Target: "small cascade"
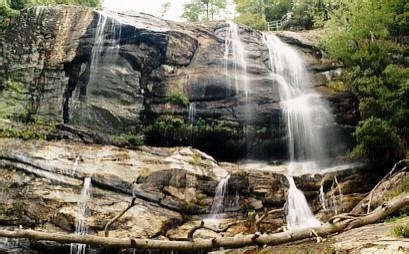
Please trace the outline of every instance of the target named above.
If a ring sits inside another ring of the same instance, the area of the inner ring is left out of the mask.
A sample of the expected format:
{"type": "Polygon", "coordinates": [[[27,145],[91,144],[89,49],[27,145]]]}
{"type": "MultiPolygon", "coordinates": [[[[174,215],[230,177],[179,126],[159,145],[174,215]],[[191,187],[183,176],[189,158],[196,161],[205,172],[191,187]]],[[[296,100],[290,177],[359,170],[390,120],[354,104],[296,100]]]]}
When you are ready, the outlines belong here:
{"type": "MultiPolygon", "coordinates": [[[[77,207],[75,227],[75,234],[80,235],[85,235],[87,232],[86,219],[90,214],[88,203],[90,199],[91,195],[91,178],[88,177],[84,179],[84,183],[83,188],[81,192],[81,197],[79,201],[78,199],[77,207]]],[[[85,254],[86,252],[86,244],[71,244],[70,247],[70,253],[73,254],[85,254]]]]}
{"type": "Polygon", "coordinates": [[[195,124],[196,120],[196,103],[194,102],[190,102],[189,104],[189,108],[188,119],[189,123],[194,124],[195,124]]]}
{"type": "Polygon", "coordinates": [[[97,12],[99,16],[95,35],[95,41],[92,49],[90,63],[91,75],[90,80],[92,80],[93,74],[95,72],[99,62],[99,59],[101,55],[104,48],[105,37],[104,34],[106,26],[107,21],[108,17],[101,12],[97,12]]]}
{"type": "Polygon", "coordinates": [[[213,202],[211,207],[210,214],[210,218],[208,219],[216,219],[221,218],[219,214],[219,213],[223,212],[224,208],[224,202],[227,191],[228,182],[230,178],[229,174],[219,182],[216,188],[216,190],[213,202]]]}
{"type": "Polygon", "coordinates": [[[287,226],[289,230],[300,229],[310,227],[317,227],[321,225],[320,221],[315,218],[312,212],[304,195],[296,186],[293,177],[287,176],[287,179],[289,183],[288,196],[288,210],[286,219],[287,221],[287,226]]]}
{"type": "Polygon", "coordinates": [[[331,188],[332,192],[332,208],[336,214],[340,213],[339,208],[342,208],[342,202],[343,196],[342,191],[340,187],[336,176],[334,176],[333,181],[331,188]],[[335,194],[335,190],[337,187],[339,195],[339,200],[337,201],[335,194]]]}
{"type": "Polygon", "coordinates": [[[71,171],[71,176],[73,176],[74,177],[78,168],[78,167],[81,157],[79,154],[78,156],[76,156],[73,166],[73,167],[71,171]]]}
{"type": "Polygon", "coordinates": [[[324,210],[328,210],[328,200],[326,199],[323,187],[323,182],[320,187],[320,193],[319,198],[321,205],[321,206],[324,210]]]}
{"type": "Polygon", "coordinates": [[[331,195],[330,200],[326,199],[325,194],[323,187],[323,183],[321,184],[320,191],[320,195],[319,197],[321,205],[324,210],[331,210],[335,212],[335,214],[336,214],[340,213],[339,208],[342,208],[342,202],[343,196],[341,188],[339,185],[338,181],[336,176],[334,176],[331,187],[331,192],[330,190],[331,195]],[[338,191],[339,195],[339,200],[335,195],[336,189],[338,191]]]}
{"type": "Polygon", "coordinates": [[[233,84],[237,93],[242,92],[245,94],[246,104],[248,101],[249,87],[247,74],[241,76],[240,73],[247,73],[247,68],[246,53],[242,41],[240,40],[239,33],[238,25],[233,22],[228,22],[229,26],[226,34],[225,41],[225,50],[224,54],[225,64],[225,68],[226,76],[230,78],[230,83],[233,84]],[[232,64],[233,70],[229,70],[229,65],[232,64]]]}

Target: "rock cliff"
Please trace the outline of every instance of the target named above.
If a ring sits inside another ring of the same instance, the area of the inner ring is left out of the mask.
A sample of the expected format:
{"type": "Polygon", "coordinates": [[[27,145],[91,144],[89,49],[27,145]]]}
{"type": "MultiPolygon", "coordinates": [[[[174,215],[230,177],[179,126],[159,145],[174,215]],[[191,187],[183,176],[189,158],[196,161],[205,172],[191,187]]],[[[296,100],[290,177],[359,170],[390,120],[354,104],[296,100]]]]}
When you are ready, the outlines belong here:
{"type": "MultiPolygon", "coordinates": [[[[147,144],[164,146],[192,145],[220,159],[231,160],[247,157],[286,159],[286,133],[283,124],[277,85],[270,77],[267,49],[261,33],[244,26],[239,26],[240,37],[246,51],[247,69],[236,69],[237,63],[225,59],[225,40],[228,24],[222,22],[205,25],[176,23],[137,13],[104,13],[77,7],[57,6],[31,8],[23,11],[1,35],[2,51],[0,57],[0,82],[20,82],[23,89],[17,100],[10,102],[7,107],[8,114],[21,115],[23,111],[30,116],[37,116],[47,122],[68,124],[77,128],[85,128],[102,137],[105,142],[108,136],[131,134],[144,137],[147,144]],[[229,71],[238,71],[238,80],[246,78],[250,87],[248,97],[235,89],[229,71]]],[[[290,42],[296,41],[312,75],[314,87],[323,87],[329,80],[337,75],[337,68],[324,63],[318,56],[319,48],[303,41],[286,39],[290,42]]],[[[340,125],[327,126],[328,128],[341,129],[347,138],[350,130],[341,125],[351,125],[343,120],[356,116],[356,106],[350,106],[351,95],[337,96],[330,100],[340,125]]],[[[9,94],[4,92],[0,96],[10,98],[9,94]]]]}

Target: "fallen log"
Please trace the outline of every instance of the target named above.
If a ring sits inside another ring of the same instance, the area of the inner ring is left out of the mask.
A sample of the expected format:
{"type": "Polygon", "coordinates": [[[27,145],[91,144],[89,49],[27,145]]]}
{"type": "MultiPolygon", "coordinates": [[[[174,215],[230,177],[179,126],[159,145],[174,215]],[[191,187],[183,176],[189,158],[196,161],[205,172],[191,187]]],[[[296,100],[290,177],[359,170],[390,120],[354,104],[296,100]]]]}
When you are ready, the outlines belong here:
{"type": "Polygon", "coordinates": [[[212,239],[202,239],[191,241],[170,241],[143,239],[116,238],[87,235],[83,235],[52,233],[48,233],[30,230],[23,230],[19,229],[14,231],[4,230],[0,230],[0,237],[17,238],[25,238],[37,241],[52,241],[62,243],[77,243],[98,246],[122,248],[129,248],[167,250],[187,250],[191,251],[208,250],[219,248],[231,249],[234,248],[240,248],[250,246],[270,246],[287,243],[318,236],[321,237],[373,223],[390,215],[396,212],[401,208],[409,205],[409,193],[403,193],[399,196],[394,198],[386,204],[379,207],[369,214],[364,216],[350,219],[334,223],[327,223],[319,227],[289,231],[268,235],[261,235],[257,234],[233,237],[218,238],[212,239]]]}

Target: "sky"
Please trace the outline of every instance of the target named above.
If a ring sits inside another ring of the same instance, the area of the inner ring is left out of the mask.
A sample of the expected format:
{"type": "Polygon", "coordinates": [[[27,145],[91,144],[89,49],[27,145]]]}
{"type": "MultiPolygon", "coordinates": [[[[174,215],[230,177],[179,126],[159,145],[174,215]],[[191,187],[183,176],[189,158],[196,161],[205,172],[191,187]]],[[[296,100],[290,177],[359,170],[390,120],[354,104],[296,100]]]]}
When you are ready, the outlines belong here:
{"type": "Polygon", "coordinates": [[[103,7],[110,10],[116,11],[135,10],[135,11],[148,13],[156,16],[160,16],[161,10],[161,5],[165,2],[171,2],[170,8],[164,18],[170,20],[179,21],[183,21],[183,18],[181,18],[183,11],[183,6],[192,0],[104,0],[103,7]]]}
{"type": "MultiPolygon", "coordinates": [[[[135,11],[148,13],[157,16],[159,16],[161,12],[161,5],[167,0],[104,0],[103,7],[112,10],[116,11],[131,10],[135,10],[135,11]]],[[[191,0],[169,0],[170,4],[171,2],[170,8],[167,15],[163,18],[171,20],[181,21],[183,20],[180,16],[182,15],[183,9],[184,4],[189,3],[191,0]]]]}

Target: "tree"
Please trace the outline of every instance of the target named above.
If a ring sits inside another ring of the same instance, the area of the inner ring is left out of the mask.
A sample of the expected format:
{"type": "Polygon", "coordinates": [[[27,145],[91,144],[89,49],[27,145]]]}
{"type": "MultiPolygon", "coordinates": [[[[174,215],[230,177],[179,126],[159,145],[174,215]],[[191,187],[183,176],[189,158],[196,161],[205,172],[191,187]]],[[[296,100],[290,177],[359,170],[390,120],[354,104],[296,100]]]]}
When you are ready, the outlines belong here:
{"type": "Polygon", "coordinates": [[[236,10],[239,14],[239,16],[235,18],[235,21],[241,23],[245,24],[255,29],[263,30],[266,26],[266,16],[265,12],[266,8],[265,0],[234,0],[236,10]]]}
{"type": "Polygon", "coordinates": [[[216,17],[220,15],[222,11],[226,9],[227,3],[226,5],[226,0],[193,0],[184,6],[184,11],[182,17],[190,21],[194,22],[202,20],[209,20],[213,21],[216,17]]]}
{"type": "Polygon", "coordinates": [[[82,6],[97,7],[101,5],[102,1],[100,0],[30,0],[32,1],[26,0],[0,0],[0,29],[7,27],[10,22],[11,18],[19,14],[19,11],[25,8],[41,5],[60,4],[80,5],[82,6]]]}
{"type": "Polygon", "coordinates": [[[344,62],[347,67],[343,80],[348,84],[359,100],[359,107],[361,115],[361,121],[355,133],[357,144],[355,151],[366,156],[380,166],[403,157],[408,146],[409,132],[409,72],[408,63],[405,59],[405,42],[400,40],[402,35],[408,34],[407,20],[409,16],[409,6],[405,0],[389,0],[385,1],[369,0],[340,2],[338,6],[329,13],[329,21],[325,24],[326,34],[323,43],[331,58],[344,62]],[[407,21],[402,23],[402,19],[407,21]]]}
{"type": "Polygon", "coordinates": [[[161,12],[160,17],[162,17],[162,18],[166,15],[169,10],[171,5],[170,1],[165,1],[167,2],[162,3],[161,8],[161,12]]]}

